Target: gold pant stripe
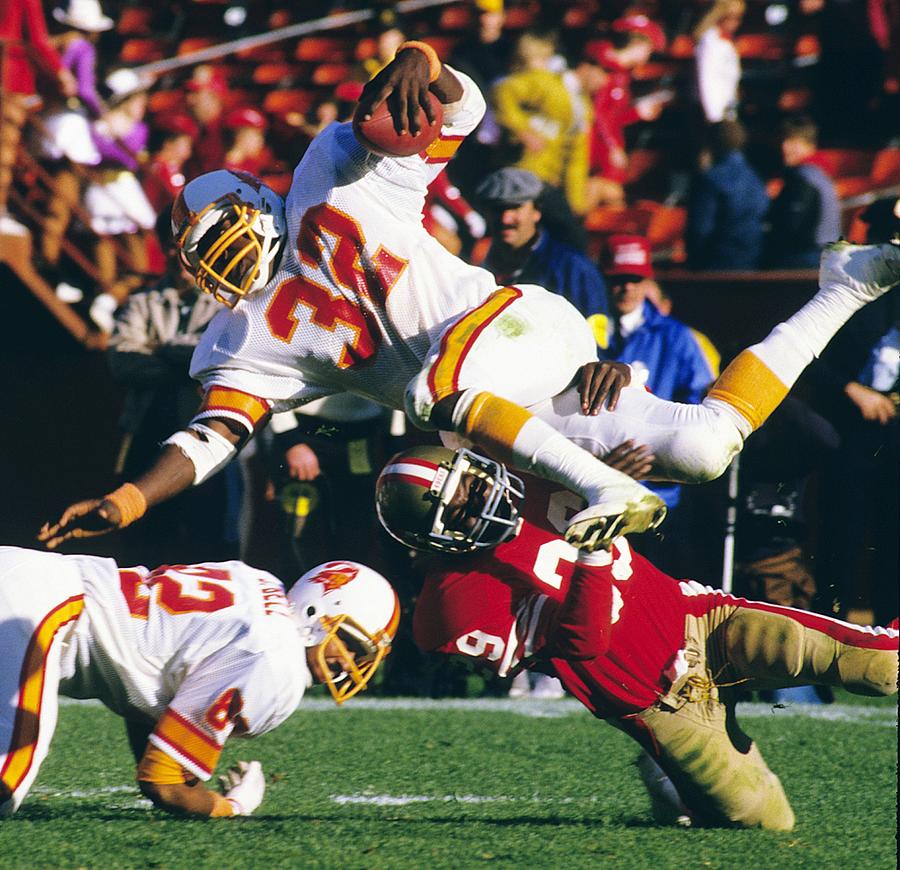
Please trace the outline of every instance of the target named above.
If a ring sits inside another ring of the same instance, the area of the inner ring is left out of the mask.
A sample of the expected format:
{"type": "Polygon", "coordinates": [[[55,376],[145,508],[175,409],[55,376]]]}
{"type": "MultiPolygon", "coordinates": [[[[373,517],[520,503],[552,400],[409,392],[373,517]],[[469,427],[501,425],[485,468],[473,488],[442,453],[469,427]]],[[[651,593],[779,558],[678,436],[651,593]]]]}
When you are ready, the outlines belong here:
{"type": "Polygon", "coordinates": [[[70,598],[52,610],[42,621],[34,632],[27,648],[22,665],[18,700],[12,736],[7,756],[0,774],[0,780],[13,793],[26,777],[32,765],[39,735],[40,719],[46,672],[46,659],[57,632],[80,615],[84,606],[82,594],[70,598]]]}
{"type": "Polygon", "coordinates": [[[266,402],[252,395],[237,390],[214,386],[204,396],[201,411],[207,411],[223,410],[238,414],[247,419],[254,428],[269,412],[269,407],[266,402]]]}
{"type": "Polygon", "coordinates": [[[436,402],[459,390],[458,380],[459,373],[467,352],[484,329],[509,305],[521,296],[521,291],[510,286],[496,291],[480,305],[464,316],[445,333],[439,354],[429,373],[429,387],[436,402]]]}
{"type": "Polygon", "coordinates": [[[732,405],[756,429],[761,425],[782,401],[788,392],[788,388],[752,351],[746,350],[740,353],[726,368],[710,390],[708,396],[732,405]]]}

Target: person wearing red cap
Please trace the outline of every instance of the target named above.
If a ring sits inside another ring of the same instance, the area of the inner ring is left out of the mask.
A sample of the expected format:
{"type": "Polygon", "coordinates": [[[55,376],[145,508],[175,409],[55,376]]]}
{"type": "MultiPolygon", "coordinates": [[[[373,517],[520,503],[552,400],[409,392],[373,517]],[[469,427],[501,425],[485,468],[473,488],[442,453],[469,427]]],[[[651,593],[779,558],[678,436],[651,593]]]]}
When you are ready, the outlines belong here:
{"type": "Polygon", "coordinates": [[[224,168],[236,171],[241,171],[260,176],[272,166],[275,161],[274,155],[266,145],[265,136],[269,121],[262,112],[254,108],[245,106],[234,109],[226,114],[223,121],[225,132],[225,149],[224,168]]]}
{"type": "Polygon", "coordinates": [[[623,185],[625,180],[628,161],[625,151],[625,127],[639,120],[652,121],[659,117],[663,104],[661,100],[632,101],[630,84],[633,71],[647,62],[654,51],[662,50],[665,46],[665,35],[659,26],[642,14],[629,14],[613,22],[609,39],[588,43],[584,52],[608,73],[607,80],[594,96],[594,120],[590,137],[590,173],[609,182],[604,200],[611,204],[624,203],[623,185]]]}
{"type": "MultiPolygon", "coordinates": [[[[682,403],[699,404],[719,373],[719,354],[707,338],[676,319],[661,313],[650,300],[656,287],[649,244],[645,237],[634,235],[612,235],[609,240],[609,257],[605,274],[608,285],[612,316],[609,323],[608,346],[600,353],[608,359],[630,364],[634,377],[643,378],[646,387],[657,397],[682,403]]],[[[664,569],[677,572],[682,569],[680,545],[686,536],[678,532],[682,512],[675,509],[680,503],[681,487],[676,484],[648,484],[666,503],[669,511],[665,537],[642,540],[638,546],[642,553],[659,562],[664,569]]]]}

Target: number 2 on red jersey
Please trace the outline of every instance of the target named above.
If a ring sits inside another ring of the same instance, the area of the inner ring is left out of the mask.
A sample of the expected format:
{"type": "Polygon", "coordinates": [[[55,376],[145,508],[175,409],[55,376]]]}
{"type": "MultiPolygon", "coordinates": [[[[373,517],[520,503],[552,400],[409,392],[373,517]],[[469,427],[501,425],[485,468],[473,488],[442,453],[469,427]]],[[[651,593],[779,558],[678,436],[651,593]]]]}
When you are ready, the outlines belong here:
{"type": "Polygon", "coordinates": [[[352,331],[352,338],[344,341],[337,364],[342,369],[368,361],[374,356],[383,339],[380,328],[371,308],[382,309],[408,262],[380,246],[372,257],[368,254],[362,229],[352,217],[325,202],[307,210],[303,217],[297,243],[303,274],[289,278],[278,287],[265,314],[270,331],[279,340],[290,343],[298,324],[297,309],[301,305],[308,309],[311,323],[332,334],[339,325],[352,331]],[[348,296],[329,288],[335,284],[348,291],[348,296]],[[330,247],[326,245],[326,238],[331,239],[330,247]]]}

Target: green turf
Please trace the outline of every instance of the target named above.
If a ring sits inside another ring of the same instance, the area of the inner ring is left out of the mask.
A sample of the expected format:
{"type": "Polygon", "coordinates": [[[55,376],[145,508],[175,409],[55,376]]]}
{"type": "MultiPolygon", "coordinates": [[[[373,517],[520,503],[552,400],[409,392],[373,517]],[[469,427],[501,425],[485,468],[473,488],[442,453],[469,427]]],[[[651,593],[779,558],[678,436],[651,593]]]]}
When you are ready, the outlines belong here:
{"type": "Polygon", "coordinates": [[[741,719],[783,781],[799,821],[792,834],[731,830],[687,830],[656,827],[632,763],[636,754],[629,740],[568,702],[508,703],[503,711],[466,708],[386,709],[365,704],[338,710],[317,702],[314,710],[302,710],[274,733],[253,741],[234,741],[224,760],[258,758],[271,779],[265,801],[254,818],[206,822],[176,819],[144,806],[133,784],[133,773],[120,720],[99,707],[64,706],[51,752],[24,806],[14,818],[0,824],[0,867],[334,868],[601,867],[649,870],[672,868],[840,868],[844,870],[879,870],[896,867],[896,709],[890,701],[850,707],[842,694],[832,722],[759,707],[741,719]],[[527,709],[551,715],[522,716],[527,709]]]}

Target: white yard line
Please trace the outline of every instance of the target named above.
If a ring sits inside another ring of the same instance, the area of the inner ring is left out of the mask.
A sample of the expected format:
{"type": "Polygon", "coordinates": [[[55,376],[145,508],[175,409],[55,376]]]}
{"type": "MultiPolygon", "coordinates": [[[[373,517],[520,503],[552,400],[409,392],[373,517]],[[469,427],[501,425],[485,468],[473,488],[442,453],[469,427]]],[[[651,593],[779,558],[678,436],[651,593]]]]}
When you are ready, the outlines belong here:
{"type": "MultiPolygon", "coordinates": [[[[576,699],[568,698],[555,700],[489,698],[470,699],[382,698],[358,698],[339,708],[329,699],[317,698],[302,701],[299,711],[342,713],[357,711],[378,712],[406,711],[433,712],[451,711],[481,713],[505,713],[533,718],[559,718],[575,715],[590,715],[576,699]]],[[[843,704],[789,704],[778,708],[770,703],[753,702],[738,704],[737,715],[742,718],[801,717],[819,720],[897,727],[898,712],[896,707],[872,707],[843,704]]],[[[97,701],[60,698],[60,706],[103,706],[97,701]]]]}

